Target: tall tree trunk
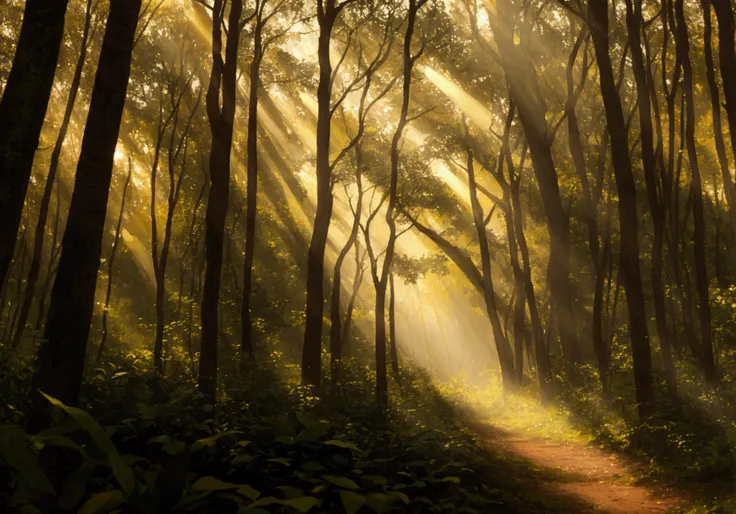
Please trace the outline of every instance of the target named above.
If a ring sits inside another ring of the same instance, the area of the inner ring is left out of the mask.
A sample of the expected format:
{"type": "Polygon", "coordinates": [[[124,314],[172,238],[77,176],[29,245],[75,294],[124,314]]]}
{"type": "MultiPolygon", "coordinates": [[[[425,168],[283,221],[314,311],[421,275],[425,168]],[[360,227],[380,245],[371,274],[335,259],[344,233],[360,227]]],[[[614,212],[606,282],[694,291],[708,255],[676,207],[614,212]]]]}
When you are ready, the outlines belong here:
{"type": "MultiPolygon", "coordinates": [[[[717,19],[718,29],[718,43],[719,65],[723,86],[723,91],[732,152],[736,159],[736,50],[734,46],[736,35],[732,0],[711,0],[717,19]]],[[[728,196],[730,188],[731,197],[727,197],[730,211],[734,212],[736,205],[731,201],[736,202],[736,190],[729,172],[728,177],[728,183],[723,182],[728,196]]],[[[712,64],[706,63],[707,68],[712,68],[712,64]]],[[[708,74],[712,70],[706,69],[708,74]]]]}
{"type": "Polygon", "coordinates": [[[395,378],[399,380],[399,367],[398,346],[398,342],[396,338],[396,326],[395,303],[394,273],[389,274],[389,293],[390,297],[388,318],[389,328],[390,354],[391,360],[391,367],[395,378]]]}
{"type": "Polygon", "coordinates": [[[233,128],[236,105],[236,89],[238,48],[243,0],[231,0],[225,54],[223,61],[222,48],[222,23],[224,16],[225,0],[215,0],[213,11],[213,34],[212,45],[213,61],[207,95],[207,113],[212,134],[212,139],[209,162],[210,184],[205,223],[205,256],[206,266],[201,311],[201,325],[202,329],[198,384],[207,402],[214,402],[216,398],[218,350],[218,313],[225,232],[230,184],[230,156],[233,138],[233,128]],[[222,106],[219,102],[222,95],[222,106]]]}
{"type": "Polygon", "coordinates": [[[339,254],[334,266],[330,317],[331,321],[330,342],[330,353],[333,381],[336,381],[339,371],[339,362],[342,357],[342,347],[344,342],[342,336],[341,305],[342,275],[342,266],[350,251],[355,245],[356,259],[356,278],[360,266],[359,249],[356,243],[359,233],[361,216],[363,205],[362,172],[362,145],[360,141],[355,147],[355,171],[358,196],[356,203],[354,219],[351,231],[345,244],[339,254]]]}
{"type": "Polygon", "coordinates": [[[324,261],[333,203],[331,180],[332,170],[330,160],[332,72],[332,66],[330,60],[330,47],[332,31],[340,11],[347,0],[336,5],[336,0],[318,0],[318,20],[320,29],[318,43],[319,81],[317,96],[318,106],[316,148],[317,202],[315,219],[308,253],[307,272],[307,286],[304,339],[302,357],[302,383],[319,387],[321,380],[321,363],[324,293],[324,261]]]}
{"type": "Polygon", "coordinates": [[[255,359],[251,311],[251,300],[256,230],[258,179],[258,114],[260,78],[260,69],[263,55],[263,10],[266,0],[258,0],[255,5],[256,13],[253,56],[250,67],[250,84],[248,114],[247,137],[247,170],[245,254],[243,288],[243,297],[241,307],[242,334],[241,347],[241,353],[255,359]]]}
{"type": "Polygon", "coordinates": [[[486,312],[491,323],[494,340],[497,351],[503,380],[504,390],[508,392],[512,391],[518,386],[514,365],[514,355],[505,333],[502,329],[495,298],[495,293],[493,283],[489,247],[483,210],[478,199],[474,167],[474,158],[471,149],[466,148],[466,169],[468,176],[469,194],[480,251],[483,290],[486,312]]]}
{"type": "Polygon", "coordinates": [[[725,195],[728,206],[732,230],[736,230],[736,194],[734,190],[734,182],[731,176],[724,138],[721,117],[720,94],[715,75],[715,67],[712,46],[711,0],[701,0],[704,22],[704,53],[706,68],[706,75],[711,103],[711,112],[712,116],[716,151],[722,178],[725,195]]]}
{"type": "Polygon", "coordinates": [[[426,4],[428,0],[409,0],[409,4],[407,16],[407,27],[404,38],[403,51],[403,69],[402,102],[399,120],[391,142],[390,155],[390,180],[388,194],[388,203],[385,215],[385,220],[389,230],[389,235],[382,265],[380,275],[374,278],[376,296],[375,309],[376,328],[375,333],[376,369],[376,394],[379,405],[386,406],[388,401],[387,364],[386,359],[387,344],[385,312],[386,291],[388,284],[388,279],[394,257],[397,232],[395,214],[398,195],[399,161],[399,147],[403,137],[403,133],[409,122],[409,107],[411,95],[411,86],[412,74],[415,62],[422,55],[424,47],[416,54],[412,54],[412,42],[415,30],[418,11],[426,4]]]}
{"type": "Polygon", "coordinates": [[[709,286],[706,260],[705,221],[702,180],[696,151],[695,134],[695,102],[693,90],[693,73],[689,53],[689,36],[684,11],[684,0],[675,0],[675,14],[677,22],[676,41],[676,49],[681,56],[683,71],[683,92],[686,104],[686,140],[691,177],[690,192],[693,204],[693,211],[694,233],[693,240],[696,290],[698,298],[698,308],[701,336],[700,360],[706,382],[710,386],[714,385],[716,377],[712,337],[709,286]]]}
{"type": "Polygon", "coordinates": [[[82,73],[86,59],[91,20],[92,0],[87,0],[84,26],[79,56],[76,63],[64,114],[51,157],[49,169],[41,201],[35,230],[33,251],[17,326],[12,341],[12,346],[16,347],[19,343],[25,330],[35,292],[41,265],[49,206],[63,145],[68,129],[81,81],[82,73]]]}
{"type": "Polygon", "coordinates": [[[128,85],[133,46],[142,0],[111,0],[109,13],[86,124],[67,224],[62,243],[63,248],[58,272],[52,292],[45,332],[45,341],[39,350],[36,372],[33,380],[34,390],[40,390],[68,404],[76,404],[82,379],[86,348],[94,306],[94,300],[114,157],[128,85]]]}
{"type": "Polygon", "coordinates": [[[568,216],[563,205],[560,193],[557,173],[551,151],[552,138],[545,118],[545,104],[541,97],[535,70],[526,52],[515,45],[513,31],[513,17],[510,12],[510,0],[498,2],[499,22],[495,32],[503,69],[513,98],[519,111],[519,117],[528,143],[534,169],[544,206],[550,240],[549,268],[556,270],[549,277],[549,285],[552,301],[556,306],[557,327],[566,362],[573,364],[582,363],[582,353],[577,334],[573,314],[573,305],[569,274],[570,249],[568,216]]]}
{"type": "Polygon", "coordinates": [[[107,321],[112,291],[114,272],[114,263],[118,248],[125,209],[127,192],[132,176],[132,160],[130,156],[128,158],[128,171],[122,193],[121,203],[111,253],[108,262],[108,268],[107,272],[108,278],[102,317],[102,334],[96,361],[100,362],[104,351],[108,334],[108,330],[107,321]]]}
{"type": "Polygon", "coordinates": [[[640,127],[642,160],[647,193],[654,231],[653,251],[651,271],[652,289],[655,307],[655,315],[657,330],[663,361],[666,381],[670,392],[674,393],[677,387],[671,347],[667,324],[661,261],[661,242],[664,231],[664,220],[658,190],[651,109],[650,94],[649,74],[642,49],[641,31],[644,25],[641,9],[641,0],[626,0],[626,21],[636,84],[640,127]]]}
{"type": "Polygon", "coordinates": [[[636,395],[640,420],[644,420],[652,414],[654,403],[651,370],[651,353],[647,323],[647,319],[640,271],[638,221],[636,197],[636,188],[629,154],[628,139],[621,102],[616,87],[609,53],[608,0],[588,0],[587,17],[594,45],[598,65],[600,86],[605,108],[607,125],[610,136],[613,166],[619,197],[619,219],[621,234],[621,271],[626,292],[629,317],[629,331],[632,349],[636,395]]]}
{"type": "Polygon", "coordinates": [[[68,0],[26,0],[23,21],[11,70],[0,103],[0,219],[4,221],[0,225],[0,290],[5,282],[14,251],[33,162],[49,100],[64,30],[64,20],[68,0]]]}

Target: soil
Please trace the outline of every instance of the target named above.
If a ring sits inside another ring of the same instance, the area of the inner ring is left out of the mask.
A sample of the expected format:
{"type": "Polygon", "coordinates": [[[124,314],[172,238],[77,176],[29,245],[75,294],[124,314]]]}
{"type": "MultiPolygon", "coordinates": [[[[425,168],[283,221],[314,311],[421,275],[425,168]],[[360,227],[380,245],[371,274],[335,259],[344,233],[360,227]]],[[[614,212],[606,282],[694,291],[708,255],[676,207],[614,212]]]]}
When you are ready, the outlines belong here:
{"type": "Polygon", "coordinates": [[[657,484],[645,484],[635,479],[636,466],[624,457],[592,446],[578,443],[562,443],[508,431],[490,424],[480,424],[476,429],[492,450],[511,460],[522,461],[529,471],[521,477],[517,477],[522,489],[529,491],[542,491],[545,495],[544,499],[535,501],[544,503],[544,509],[539,505],[530,511],[567,512],[599,512],[615,514],[627,514],[681,512],[688,503],[672,488],[657,484]],[[556,498],[559,504],[550,506],[548,498],[556,498]]]}

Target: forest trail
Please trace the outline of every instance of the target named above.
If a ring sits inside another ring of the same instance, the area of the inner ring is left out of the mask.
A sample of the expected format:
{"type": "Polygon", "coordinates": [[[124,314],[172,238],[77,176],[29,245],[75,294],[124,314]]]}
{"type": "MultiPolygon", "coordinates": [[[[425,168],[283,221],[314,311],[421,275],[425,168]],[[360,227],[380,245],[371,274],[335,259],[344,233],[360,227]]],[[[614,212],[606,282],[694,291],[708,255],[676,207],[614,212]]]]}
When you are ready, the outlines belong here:
{"type": "Polygon", "coordinates": [[[600,512],[614,514],[628,514],[680,512],[688,503],[674,491],[666,487],[636,483],[633,474],[635,467],[622,456],[580,443],[562,443],[507,430],[488,423],[473,427],[490,448],[511,460],[522,461],[531,472],[518,478],[522,485],[527,485],[529,490],[545,491],[561,499],[566,506],[549,506],[551,511],[569,511],[571,501],[577,506],[575,512],[600,512]]]}

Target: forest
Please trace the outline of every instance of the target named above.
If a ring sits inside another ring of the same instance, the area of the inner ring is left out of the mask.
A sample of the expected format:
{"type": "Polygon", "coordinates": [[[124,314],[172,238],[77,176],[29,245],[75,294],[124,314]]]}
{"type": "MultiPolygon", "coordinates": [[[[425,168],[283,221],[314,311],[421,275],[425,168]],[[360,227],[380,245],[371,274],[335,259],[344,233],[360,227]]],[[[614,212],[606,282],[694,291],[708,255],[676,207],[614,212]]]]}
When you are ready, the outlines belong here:
{"type": "Polygon", "coordinates": [[[736,513],[736,14],[731,0],[0,0],[0,511],[11,513],[467,513],[736,513]]]}

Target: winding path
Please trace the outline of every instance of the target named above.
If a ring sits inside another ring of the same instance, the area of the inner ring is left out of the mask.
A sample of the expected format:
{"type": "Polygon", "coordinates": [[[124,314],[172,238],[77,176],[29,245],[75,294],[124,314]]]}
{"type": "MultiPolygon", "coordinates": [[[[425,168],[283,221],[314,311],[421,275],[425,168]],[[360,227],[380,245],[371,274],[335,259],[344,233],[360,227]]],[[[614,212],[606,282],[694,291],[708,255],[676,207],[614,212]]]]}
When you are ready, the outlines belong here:
{"type": "MultiPolygon", "coordinates": [[[[519,481],[534,489],[543,491],[572,500],[578,507],[574,512],[601,512],[613,514],[626,514],[679,512],[686,506],[686,502],[677,496],[676,491],[659,486],[652,486],[636,483],[632,475],[634,467],[621,456],[582,444],[556,442],[511,432],[489,424],[482,424],[475,427],[477,432],[493,450],[508,458],[523,461],[533,471],[519,481]]],[[[567,508],[550,506],[550,512],[558,512],[567,508]]]]}

